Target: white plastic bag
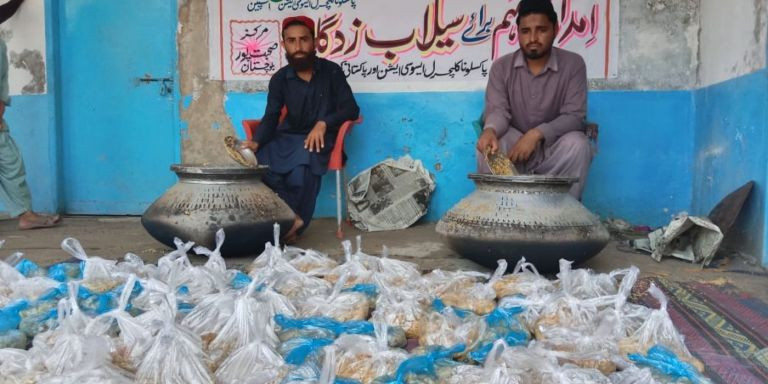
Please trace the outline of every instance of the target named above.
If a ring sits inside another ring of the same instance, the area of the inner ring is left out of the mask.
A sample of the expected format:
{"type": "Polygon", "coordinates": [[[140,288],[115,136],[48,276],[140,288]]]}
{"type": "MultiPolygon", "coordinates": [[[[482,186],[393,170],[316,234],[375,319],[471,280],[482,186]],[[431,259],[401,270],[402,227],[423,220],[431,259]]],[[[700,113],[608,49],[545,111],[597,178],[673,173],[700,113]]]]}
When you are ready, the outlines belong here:
{"type": "Polygon", "coordinates": [[[94,292],[101,293],[111,290],[123,282],[113,275],[117,270],[116,266],[117,262],[114,260],[108,260],[95,256],[89,257],[85,252],[79,241],[73,238],[65,238],[61,244],[61,248],[72,256],[84,262],[83,277],[82,283],[85,287],[94,292]]]}
{"type": "Polygon", "coordinates": [[[250,284],[246,291],[235,299],[233,312],[214,340],[210,343],[208,351],[215,367],[226,359],[234,351],[255,341],[261,342],[273,348],[277,347],[279,340],[271,323],[269,311],[265,311],[261,304],[252,297],[257,284],[254,279],[250,284]]]}
{"type": "Polygon", "coordinates": [[[153,344],[146,354],[139,367],[136,376],[136,382],[140,384],[173,383],[190,383],[213,384],[213,378],[207,366],[204,354],[201,348],[200,338],[177,326],[171,321],[167,321],[154,340],[153,344]]]}
{"type": "Polygon", "coordinates": [[[281,356],[270,346],[260,341],[254,341],[233,352],[218,368],[215,375],[217,384],[241,383],[258,384],[278,384],[287,373],[287,367],[281,356]]]}

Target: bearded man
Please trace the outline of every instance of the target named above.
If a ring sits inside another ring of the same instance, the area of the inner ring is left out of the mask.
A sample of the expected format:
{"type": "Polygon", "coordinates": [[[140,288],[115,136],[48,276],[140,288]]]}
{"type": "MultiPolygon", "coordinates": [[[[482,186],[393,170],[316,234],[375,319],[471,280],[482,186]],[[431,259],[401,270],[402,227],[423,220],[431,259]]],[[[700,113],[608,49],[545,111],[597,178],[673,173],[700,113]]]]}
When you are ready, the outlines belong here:
{"type": "Polygon", "coordinates": [[[585,134],[585,123],[587,92],[586,67],[584,61],[578,54],[554,47],[553,43],[558,31],[557,16],[550,0],[522,0],[518,7],[517,23],[520,49],[513,53],[505,55],[493,62],[486,90],[483,131],[476,145],[478,173],[490,173],[484,157],[487,150],[493,153],[500,150],[507,154],[520,172],[538,174],[575,177],[580,179],[570,188],[570,194],[580,200],[593,154],[593,150],[585,134]]]}
{"type": "Polygon", "coordinates": [[[313,20],[303,15],[285,18],[282,23],[282,38],[288,64],[273,75],[269,83],[267,104],[264,115],[252,141],[243,144],[254,151],[260,164],[270,166],[263,181],[290,206],[296,215],[293,226],[283,238],[287,244],[293,243],[309,224],[313,214],[321,183],[321,178],[327,171],[328,164],[338,131],[344,121],[358,119],[359,109],[351,89],[339,65],[316,56],[315,43],[315,26],[313,20]],[[279,119],[284,106],[288,111],[282,123],[279,119]]]}

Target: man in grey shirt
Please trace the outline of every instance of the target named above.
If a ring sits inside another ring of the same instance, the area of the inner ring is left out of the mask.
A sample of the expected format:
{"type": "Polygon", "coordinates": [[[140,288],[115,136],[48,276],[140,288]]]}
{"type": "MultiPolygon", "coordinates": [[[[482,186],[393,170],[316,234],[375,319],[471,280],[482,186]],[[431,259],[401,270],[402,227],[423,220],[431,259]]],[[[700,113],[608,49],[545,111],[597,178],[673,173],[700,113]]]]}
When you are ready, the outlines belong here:
{"type": "Polygon", "coordinates": [[[521,173],[528,173],[576,177],[580,180],[571,187],[570,194],[580,200],[593,154],[593,150],[584,132],[585,124],[587,85],[585,63],[579,55],[553,46],[557,31],[557,16],[550,0],[522,0],[518,7],[517,23],[520,49],[513,53],[505,55],[494,61],[486,90],[483,131],[477,143],[478,173],[490,173],[484,157],[486,151],[506,153],[521,173]]]}

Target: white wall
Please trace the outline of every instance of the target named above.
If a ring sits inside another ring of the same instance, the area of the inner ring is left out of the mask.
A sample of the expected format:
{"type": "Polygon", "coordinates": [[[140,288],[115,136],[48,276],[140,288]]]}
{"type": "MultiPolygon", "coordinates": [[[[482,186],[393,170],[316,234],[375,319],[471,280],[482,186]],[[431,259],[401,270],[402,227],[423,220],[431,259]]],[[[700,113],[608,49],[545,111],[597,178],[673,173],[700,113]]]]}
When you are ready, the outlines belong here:
{"type": "Polygon", "coordinates": [[[766,67],[766,27],[768,0],[701,0],[701,12],[699,86],[706,86],[728,80],[766,67]]]}
{"type": "MultiPolygon", "coordinates": [[[[46,93],[47,83],[45,73],[46,42],[45,33],[46,28],[45,21],[45,11],[44,0],[26,0],[14,16],[0,26],[0,37],[7,43],[10,68],[9,75],[10,95],[29,94],[39,94],[46,93]]],[[[0,4],[8,1],[0,0],[0,4]]]]}

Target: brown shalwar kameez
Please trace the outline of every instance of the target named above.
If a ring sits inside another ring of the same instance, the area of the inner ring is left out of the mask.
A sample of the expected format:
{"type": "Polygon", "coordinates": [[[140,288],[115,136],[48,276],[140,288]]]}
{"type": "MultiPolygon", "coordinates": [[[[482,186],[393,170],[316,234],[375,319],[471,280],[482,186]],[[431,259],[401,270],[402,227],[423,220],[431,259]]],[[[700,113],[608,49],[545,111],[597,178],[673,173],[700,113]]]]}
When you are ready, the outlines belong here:
{"type": "MultiPolygon", "coordinates": [[[[586,180],[587,172],[593,156],[593,150],[584,132],[587,90],[586,67],[582,58],[577,54],[553,47],[548,63],[542,72],[535,76],[530,71],[520,50],[497,59],[492,66],[485,96],[484,129],[493,128],[499,141],[500,150],[507,153],[524,133],[537,127],[545,138],[539,147],[525,164],[517,164],[518,172],[576,177],[580,180],[571,187],[570,194],[580,199],[586,180]]],[[[489,173],[488,167],[481,153],[477,151],[478,173],[489,173]]]]}

